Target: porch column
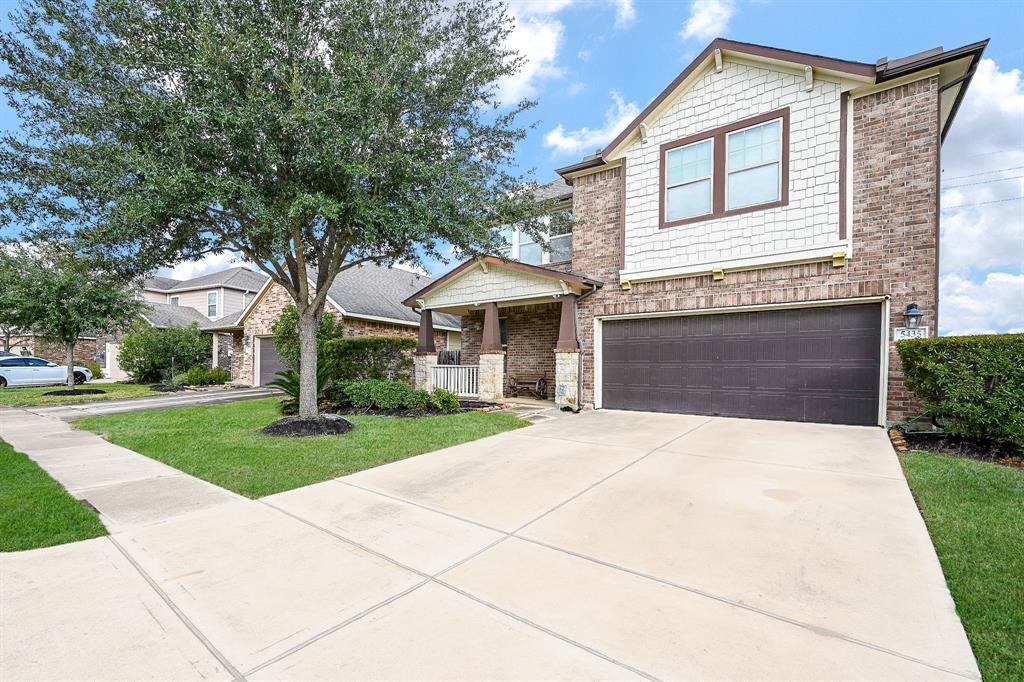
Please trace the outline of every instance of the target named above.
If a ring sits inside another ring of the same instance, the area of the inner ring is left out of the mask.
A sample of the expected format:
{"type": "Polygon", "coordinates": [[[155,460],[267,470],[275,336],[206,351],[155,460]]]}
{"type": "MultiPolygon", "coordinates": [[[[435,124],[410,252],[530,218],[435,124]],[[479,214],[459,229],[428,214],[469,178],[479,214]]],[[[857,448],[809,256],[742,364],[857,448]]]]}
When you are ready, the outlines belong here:
{"type": "Polygon", "coordinates": [[[219,366],[219,334],[215,332],[212,336],[212,358],[211,367],[215,368],[219,366]]]}
{"type": "Polygon", "coordinates": [[[577,295],[571,294],[562,297],[558,340],[555,346],[555,402],[558,407],[577,408],[579,399],[578,390],[580,352],[577,339],[576,320],[576,309],[577,295]]]}
{"type": "Polygon", "coordinates": [[[497,402],[503,399],[504,379],[504,353],[501,346],[500,327],[497,304],[493,302],[485,304],[485,311],[479,360],[478,377],[478,396],[481,401],[490,402],[497,402]]]}
{"type": "Polygon", "coordinates": [[[420,314],[419,331],[417,353],[432,353],[436,352],[432,319],[432,311],[428,309],[423,309],[420,314]]]}

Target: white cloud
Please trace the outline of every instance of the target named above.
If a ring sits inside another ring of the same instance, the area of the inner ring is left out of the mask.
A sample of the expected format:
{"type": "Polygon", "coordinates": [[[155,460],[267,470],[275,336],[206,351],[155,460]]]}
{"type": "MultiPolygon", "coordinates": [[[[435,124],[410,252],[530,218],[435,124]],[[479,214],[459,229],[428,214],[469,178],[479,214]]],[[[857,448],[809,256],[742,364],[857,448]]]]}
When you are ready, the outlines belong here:
{"type": "Polygon", "coordinates": [[[234,267],[247,267],[251,269],[255,269],[251,264],[241,259],[234,252],[228,251],[207,254],[200,260],[180,262],[172,268],[161,268],[156,274],[177,279],[190,279],[234,267]]]}
{"type": "Polygon", "coordinates": [[[590,60],[592,54],[591,50],[587,49],[582,49],[578,51],[577,56],[578,59],[585,62],[590,60]]]}
{"type": "Polygon", "coordinates": [[[509,11],[515,21],[515,26],[505,45],[526,59],[517,73],[498,82],[499,99],[503,105],[510,105],[535,95],[541,81],[563,77],[563,70],[557,65],[557,57],[564,38],[564,25],[554,15],[571,4],[571,0],[522,0],[509,4],[509,11]]]}
{"type": "Polygon", "coordinates": [[[402,261],[394,263],[392,267],[396,269],[402,270],[429,277],[431,275],[423,265],[416,265],[402,261]]]}
{"type": "Polygon", "coordinates": [[[1017,200],[1004,201],[1024,194],[1024,165],[1024,80],[1019,69],[1002,72],[994,61],[985,58],[980,64],[942,150],[943,163],[940,267],[944,274],[978,272],[993,268],[1001,268],[1024,272],[1024,202],[1017,200]]]}
{"type": "Polygon", "coordinates": [[[577,82],[572,84],[568,87],[566,91],[569,96],[575,96],[583,92],[586,88],[586,84],[581,82],[577,82]]]}
{"type": "Polygon", "coordinates": [[[690,10],[690,15],[680,33],[680,37],[685,40],[696,38],[702,40],[709,40],[725,34],[728,28],[729,22],[735,13],[735,0],[693,0],[690,10]]]}
{"type": "Polygon", "coordinates": [[[560,124],[554,129],[548,132],[544,139],[544,146],[554,149],[555,153],[564,155],[590,153],[607,144],[639,114],[640,108],[633,102],[625,102],[619,92],[611,91],[612,105],[605,113],[605,123],[602,127],[593,129],[585,127],[578,130],[568,131],[560,124]]]}
{"type": "Polygon", "coordinates": [[[944,335],[956,335],[999,332],[1024,327],[1024,308],[1020,303],[1024,298],[1024,273],[1019,274],[1000,272],[991,272],[979,283],[956,274],[945,275],[940,280],[940,333],[944,335]]]}
{"type": "Polygon", "coordinates": [[[636,12],[633,0],[608,0],[615,9],[616,15],[615,28],[623,28],[632,24],[636,17],[636,12]]]}

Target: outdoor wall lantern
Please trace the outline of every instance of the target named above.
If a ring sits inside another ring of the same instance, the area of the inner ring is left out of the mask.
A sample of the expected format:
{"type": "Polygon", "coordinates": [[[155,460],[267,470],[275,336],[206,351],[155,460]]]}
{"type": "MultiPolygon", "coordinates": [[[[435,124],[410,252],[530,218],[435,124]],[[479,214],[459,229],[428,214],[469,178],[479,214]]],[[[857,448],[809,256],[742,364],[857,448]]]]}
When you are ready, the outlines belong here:
{"type": "Polygon", "coordinates": [[[906,308],[904,314],[905,326],[910,329],[914,329],[919,327],[921,320],[924,314],[918,307],[917,303],[911,303],[906,308]]]}

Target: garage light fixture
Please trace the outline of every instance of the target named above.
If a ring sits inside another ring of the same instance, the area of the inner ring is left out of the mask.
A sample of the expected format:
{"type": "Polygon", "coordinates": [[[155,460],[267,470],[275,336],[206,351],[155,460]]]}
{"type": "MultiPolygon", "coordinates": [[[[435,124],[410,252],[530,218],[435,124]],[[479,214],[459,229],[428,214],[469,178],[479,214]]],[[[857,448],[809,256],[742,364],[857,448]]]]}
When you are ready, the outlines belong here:
{"type": "Polygon", "coordinates": [[[924,314],[918,307],[917,303],[911,303],[906,308],[904,314],[905,326],[911,329],[918,328],[924,314]]]}

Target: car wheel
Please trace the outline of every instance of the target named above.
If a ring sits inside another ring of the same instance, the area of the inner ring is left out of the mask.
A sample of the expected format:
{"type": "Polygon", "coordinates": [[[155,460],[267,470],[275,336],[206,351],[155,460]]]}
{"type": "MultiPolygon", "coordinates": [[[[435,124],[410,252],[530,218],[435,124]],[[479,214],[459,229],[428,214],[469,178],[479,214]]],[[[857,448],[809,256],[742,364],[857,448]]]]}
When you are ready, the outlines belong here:
{"type": "Polygon", "coordinates": [[[4,377],[0,377],[0,389],[8,387],[7,386],[7,381],[4,377]]]}
{"type": "Polygon", "coordinates": [[[85,375],[81,372],[75,372],[73,378],[76,385],[85,383],[86,379],[85,375]]]}

